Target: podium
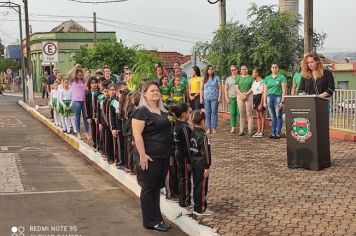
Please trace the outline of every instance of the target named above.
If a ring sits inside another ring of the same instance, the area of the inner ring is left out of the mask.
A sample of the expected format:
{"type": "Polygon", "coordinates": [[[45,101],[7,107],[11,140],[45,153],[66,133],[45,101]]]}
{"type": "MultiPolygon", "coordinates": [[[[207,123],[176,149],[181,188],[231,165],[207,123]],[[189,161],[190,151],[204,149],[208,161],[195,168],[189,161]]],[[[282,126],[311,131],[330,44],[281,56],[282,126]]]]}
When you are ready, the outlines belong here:
{"type": "Polygon", "coordinates": [[[286,129],[287,143],[287,150],[288,168],[302,168],[312,170],[320,170],[324,168],[330,167],[331,163],[330,158],[329,118],[329,100],[312,95],[305,95],[301,96],[285,96],[286,129]]]}

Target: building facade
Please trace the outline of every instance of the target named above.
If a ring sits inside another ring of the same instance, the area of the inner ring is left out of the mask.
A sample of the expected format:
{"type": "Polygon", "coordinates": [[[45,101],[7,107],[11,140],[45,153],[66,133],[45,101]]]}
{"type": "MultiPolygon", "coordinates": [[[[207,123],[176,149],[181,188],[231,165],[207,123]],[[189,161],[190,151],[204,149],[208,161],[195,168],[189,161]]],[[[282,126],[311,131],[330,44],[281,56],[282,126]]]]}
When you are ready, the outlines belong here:
{"type": "MultiPolygon", "coordinates": [[[[94,43],[94,33],[88,30],[72,20],[63,23],[53,29],[49,32],[45,32],[35,33],[30,36],[30,44],[31,54],[32,72],[34,83],[34,91],[41,91],[41,77],[44,73],[45,70],[50,74],[54,67],[58,68],[63,75],[64,75],[73,67],[75,63],[73,59],[76,53],[82,46],[87,47],[93,47],[94,43]],[[42,48],[42,42],[49,42],[58,42],[58,60],[51,63],[43,61],[42,48]]],[[[115,32],[96,32],[97,41],[107,41],[116,40],[115,32]]]]}

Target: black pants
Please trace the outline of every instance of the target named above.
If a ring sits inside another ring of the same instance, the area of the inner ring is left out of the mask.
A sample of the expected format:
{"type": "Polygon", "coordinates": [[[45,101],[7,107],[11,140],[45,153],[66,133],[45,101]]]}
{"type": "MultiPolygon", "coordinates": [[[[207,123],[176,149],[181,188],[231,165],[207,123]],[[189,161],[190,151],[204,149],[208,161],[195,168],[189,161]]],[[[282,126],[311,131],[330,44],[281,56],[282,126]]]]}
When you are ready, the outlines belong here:
{"type": "Polygon", "coordinates": [[[114,160],[114,151],[113,144],[114,146],[112,133],[109,127],[105,126],[103,127],[104,133],[104,151],[106,158],[107,156],[108,161],[113,162],[114,160]]]}
{"type": "Polygon", "coordinates": [[[97,148],[97,137],[98,127],[94,119],[90,119],[91,121],[90,125],[91,127],[91,132],[93,144],[93,148],[97,148]]]}
{"type": "Polygon", "coordinates": [[[120,148],[119,150],[120,164],[120,165],[127,166],[127,158],[125,154],[125,142],[124,137],[122,133],[122,131],[120,131],[118,135],[118,140],[120,148]]]}
{"type": "Polygon", "coordinates": [[[169,169],[168,172],[166,179],[166,197],[169,198],[177,198],[178,196],[178,186],[177,167],[177,163],[175,159],[173,159],[173,165],[169,165],[169,169]]]}
{"type": "Polygon", "coordinates": [[[134,160],[133,156],[134,146],[132,144],[132,138],[129,136],[124,136],[125,150],[125,154],[124,154],[126,162],[126,167],[131,170],[132,174],[134,171],[134,160]]]}
{"type": "Polygon", "coordinates": [[[204,168],[198,167],[192,167],[193,177],[194,191],[193,189],[194,207],[194,211],[201,213],[205,211],[207,207],[207,203],[206,198],[208,190],[208,178],[204,177],[204,168]]]}
{"type": "MultiPolygon", "coordinates": [[[[200,98],[199,96],[190,101],[190,106],[192,109],[193,110],[199,110],[201,109],[200,98]]],[[[192,94],[193,97],[195,94],[192,94]]]]}
{"type": "Polygon", "coordinates": [[[177,163],[177,170],[178,186],[179,204],[181,207],[185,207],[191,205],[191,173],[188,169],[187,165],[188,165],[186,156],[180,149],[176,149],[175,152],[175,159],[177,163]]]}
{"type": "Polygon", "coordinates": [[[97,130],[98,132],[96,134],[96,146],[98,150],[99,151],[103,151],[104,149],[104,144],[103,146],[104,140],[104,130],[103,128],[100,132],[99,128],[99,124],[97,124],[97,130]]]}
{"type": "Polygon", "coordinates": [[[164,158],[160,159],[152,157],[153,161],[148,161],[148,169],[144,171],[140,168],[140,177],[142,186],[141,191],[140,199],[141,203],[141,207],[143,218],[143,223],[144,227],[152,227],[164,220],[163,219],[160,208],[160,189],[164,187],[167,174],[169,166],[169,158],[164,158]]]}

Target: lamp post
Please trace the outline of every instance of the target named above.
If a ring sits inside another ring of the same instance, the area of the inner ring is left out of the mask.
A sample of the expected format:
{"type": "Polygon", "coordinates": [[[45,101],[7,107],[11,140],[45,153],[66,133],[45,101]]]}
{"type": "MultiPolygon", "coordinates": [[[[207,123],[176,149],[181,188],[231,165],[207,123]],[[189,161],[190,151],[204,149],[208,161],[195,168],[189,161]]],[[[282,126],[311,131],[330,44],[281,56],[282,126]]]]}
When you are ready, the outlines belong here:
{"type": "Polygon", "coordinates": [[[226,25],[226,0],[206,0],[211,4],[215,4],[219,2],[219,9],[220,23],[220,27],[222,27],[226,25]]]}

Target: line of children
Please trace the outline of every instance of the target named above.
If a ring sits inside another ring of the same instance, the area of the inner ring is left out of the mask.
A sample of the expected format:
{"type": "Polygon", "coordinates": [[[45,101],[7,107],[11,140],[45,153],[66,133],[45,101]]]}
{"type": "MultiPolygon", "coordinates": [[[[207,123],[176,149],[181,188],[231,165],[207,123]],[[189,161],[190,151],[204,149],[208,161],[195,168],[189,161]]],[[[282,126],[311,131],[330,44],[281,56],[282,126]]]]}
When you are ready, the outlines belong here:
{"type": "MultiPolygon", "coordinates": [[[[181,207],[191,207],[191,174],[193,177],[193,191],[194,207],[193,214],[200,216],[202,215],[206,216],[214,213],[207,209],[207,201],[209,170],[211,163],[211,152],[209,140],[205,130],[205,113],[200,111],[193,111],[191,118],[193,125],[193,131],[189,126],[188,121],[190,117],[191,108],[186,103],[178,103],[170,106],[170,110],[175,116],[174,133],[174,162],[176,163],[177,171],[176,181],[171,179],[175,176],[171,173],[169,173],[167,177],[166,190],[170,194],[165,194],[168,199],[174,199],[174,190],[177,189],[178,201],[181,207]]],[[[171,162],[170,172],[172,167],[175,165],[171,162]]]]}

